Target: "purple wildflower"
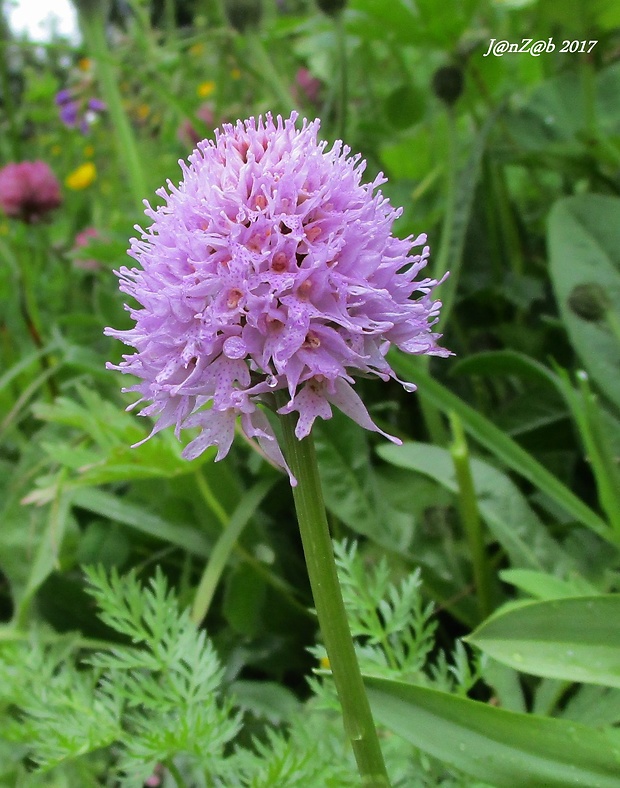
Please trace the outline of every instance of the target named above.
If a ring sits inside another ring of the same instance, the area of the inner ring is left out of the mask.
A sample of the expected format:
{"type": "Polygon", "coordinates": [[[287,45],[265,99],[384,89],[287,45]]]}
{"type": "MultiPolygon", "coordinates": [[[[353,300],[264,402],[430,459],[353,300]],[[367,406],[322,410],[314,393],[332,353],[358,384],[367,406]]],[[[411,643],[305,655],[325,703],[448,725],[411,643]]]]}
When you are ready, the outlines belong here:
{"type": "Polygon", "coordinates": [[[88,98],[84,88],[78,86],[73,89],[62,89],[56,94],[55,102],[59,108],[59,115],[61,120],[66,127],[71,129],[78,128],[83,134],[87,134],[91,123],[98,114],[106,110],[106,104],[98,98],[88,98]]]}
{"type": "Polygon", "coordinates": [[[304,67],[300,67],[296,72],[294,85],[292,86],[292,90],[295,95],[301,95],[306,101],[313,105],[319,104],[322,90],[322,84],[320,80],[313,76],[309,70],[304,67]]]}
{"type": "Polygon", "coordinates": [[[57,93],[55,98],[55,102],[58,106],[62,106],[72,101],[73,100],[71,91],[68,89],[62,89],[57,93]]]}
{"type": "Polygon", "coordinates": [[[60,107],[59,114],[61,120],[66,127],[70,128],[74,128],[78,125],[79,115],[79,106],[77,102],[73,101],[68,101],[60,107]]]}
{"type": "Polygon", "coordinates": [[[107,108],[106,104],[101,99],[95,98],[90,98],[87,105],[88,109],[94,112],[104,112],[107,108]]]}
{"type": "MultiPolygon", "coordinates": [[[[200,133],[195,127],[191,120],[186,118],[182,121],[177,132],[177,139],[183,144],[193,149],[204,136],[204,132],[200,133]]],[[[214,123],[215,118],[212,106],[208,101],[199,106],[195,113],[195,117],[200,120],[202,125],[212,128],[214,123]]]]}
{"type": "Polygon", "coordinates": [[[17,218],[29,224],[37,223],[53,210],[61,205],[62,197],[59,183],[48,164],[38,160],[31,162],[11,163],[0,169],[0,208],[7,216],[17,218]]]}
{"type": "Polygon", "coordinates": [[[370,184],[360,183],[366,163],[338,140],[328,152],[325,142],[317,142],[318,120],[295,127],[297,112],[288,119],[255,118],[216,130],[215,142],[204,140],[182,166],[183,181],[156,192],[167,204],[155,209],[145,202],[152,225],[131,243],[130,253],[142,267],[119,269],[120,289],[143,307],[129,310],[137,325],[125,332],[106,328],[106,333],[138,349],[113,368],[137,376],[141,381],[127,389],[151,402],[139,415],[159,417],[151,434],[175,424],[177,437],[183,428],[200,427],[200,433],[183,451],[192,460],[210,446],[218,446],[217,461],[229,452],[238,415],[247,437],[256,437],[267,454],[279,465],[286,466],[272,429],[258,402],[275,407],[274,391],[287,391],[288,399],[279,413],[299,412],[295,435],[300,439],[309,434],[315,418],[330,419],[333,404],[365,428],[386,434],[374,424],[354,387],[353,373],[376,375],[385,381],[396,376],[384,357],[391,343],[408,353],[447,356],[449,352],[437,346],[439,335],[431,332],[441,304],[430,297],[437,280],[414,280],[429,256],[425,235],[401,240],[391,234],[392,223],[400,214],[377,189],[386,180],[381,174],[370,184]],[[413,247],[421,246],[421,254],[408,256],[413,247]]]}
{"type": "Polygon", "coordinates": [[[98,271],[101,267],[99,261],[95,259],[84,257],[83,248],[88,247],[91,241],[102,240],[99,231],[94,227],[87,227],[81,231],[75,236],[73,250],[73,263],[76,268],[86,271],[98,271]]]}

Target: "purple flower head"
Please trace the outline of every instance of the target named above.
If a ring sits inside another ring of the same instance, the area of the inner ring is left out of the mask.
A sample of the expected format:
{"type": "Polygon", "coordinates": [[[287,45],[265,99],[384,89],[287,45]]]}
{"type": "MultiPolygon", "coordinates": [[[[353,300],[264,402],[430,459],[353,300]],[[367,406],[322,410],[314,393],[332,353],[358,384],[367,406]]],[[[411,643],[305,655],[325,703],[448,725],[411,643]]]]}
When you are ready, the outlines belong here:
{"type": "Polygon", "coordinates": [[[29,224],[37,223],[50,212],[61,205],[62,199],[59,183],[48,164],[42,161],[11,163],[0,169],[0,208],[7,216],[20,219],[29,224]]]}
{"type": "Polygon", "coordinates": [[[145,203],[152,225],[131,242],[130,254],[142,267],[119,270],[120,290],[134,298],[142,308],[129,310],[136,326],[126,331],[106,329],[106,333],[137,349],[114,368],[137,376],[141,381],[125,390],[138,392],[149,404],[140,414],[159,418],[151,434],[174,424],[177,436],[182,428],[197,427],[201,430],[183,451],[189,460],[216,445],[218,461],[230,450],[237,416],[247,437],[256,437],[272,461],[286,467],[274,434],[259,402],[275,408],[274,392],[281,392],[279,413],[298,412],[296,435],[300,439],[309,434],[315,418],[329,419],[334,405],[365,428],[379,432],[354,388],[354,374],[375,375],[386,381],[396,376],[384,357],[391,343],[408,353],[447,356],[449,352],[437,346],[438,335],[431,331],[441,304],[430,297],[436,280],[415,280],[429,254],[425,235],[401,240],[391,234],[392,223],[400,214],[377,189],[385,180],[380,174],[371,184],[361,184],[365,163],[338,140],[329,151],[325,142],[317,142],[318,120],[295,127],[296,112],[288,119],[266,117],[223,126],[213,141],[202,141],[186,163],[182,161],[183,181],[156,192],[166,203],[155,210],[145,203]],[[421,253],[410,255],[412,248],[421,246],[421,253]]]}

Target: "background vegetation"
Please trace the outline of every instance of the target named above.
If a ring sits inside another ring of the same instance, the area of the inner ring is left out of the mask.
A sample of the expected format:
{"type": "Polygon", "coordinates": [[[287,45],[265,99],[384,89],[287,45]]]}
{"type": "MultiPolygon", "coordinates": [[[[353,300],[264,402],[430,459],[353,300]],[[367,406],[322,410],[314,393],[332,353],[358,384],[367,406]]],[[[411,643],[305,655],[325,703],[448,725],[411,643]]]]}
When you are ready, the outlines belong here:
{"type": "Polygon", "coordinates": [[[396,448],[339,415],[315,428],[325,494],[350,612],[394,786],[620,786],[620,605],[618,601],[620,528],[620,8],[614,0],[415,1],[350,0],[340,14],[323,13],[309,0],[245,1],[182,3],[133,0],[111,6],[80,0],[82,41],[33,44],[2,29],[0,163],[45,160],[62,184],[63,205],[36,225],[0,218],[0,644],[0,779],[3,785],[168,785],[335,786],[356,785],[317,634],[288,482],[250,445],[239,440],[223,463],[213,464],[214,450],[187,463],[174,436],[166,431],[132,450],[152,427],[125,409],[132,399],[104,363],[120,359],[121,345],[103,337],[103,327],[130,325],[112,270],[126,263],[128,240],[159,185],[181,178],[177,162],[220,123],[269,111],[321,118],[324,139],[342,138],[368,161],[367,178],[386,172],[385,194],[404,209],[397,233],[429,233],[432,276],[451,275],[441,287],[443,343],[455,356],[435,362],[394,354],[396,372],[420,388],[414,395],[393,384],[359,381],[358,388],[376,421],[405,441],[396,448]],[[553,41],[554,52],[486,54],[492,39],[520,42],[553,41]],[[60,90],[69,90],[80,120],[72,128],[62,121],[60,90]]]}

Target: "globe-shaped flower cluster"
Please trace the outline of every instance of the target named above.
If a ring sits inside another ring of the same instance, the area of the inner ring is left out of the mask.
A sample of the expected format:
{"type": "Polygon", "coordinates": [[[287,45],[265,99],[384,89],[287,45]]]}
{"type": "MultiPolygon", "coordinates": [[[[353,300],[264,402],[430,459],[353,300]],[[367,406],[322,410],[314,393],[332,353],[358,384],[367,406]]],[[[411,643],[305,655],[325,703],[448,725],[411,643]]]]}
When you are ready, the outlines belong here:
{"type": "Polygon", "coordinates": [[[325,142],[317,142],[318,120],[296,127],[296,114],[287,119],[266,117],[224,126],[213,141],[203,141],[182,166],[183,181],[156,192],[166,203],[154,210],[146,203],[152,225],[131,242],[130,254],[142,267],[119,270],[120,288],[142,307],[129,309],[136,326],[126,331],[105,330],[137,350],[115,367],[140,379],[129,391],[137,391],[148,404],[140,414],[158,418],[152,434],[172,424],[176,429],[201,428],[183,452],[191,460],[210,446],[218,446],[217,460],[229,452],[238,415],[246,436],[256,438],[272,461],[286,467],[272,427],[259,402],[276,407],[274,393],[279,391],[279,413],[297,412],[296,437],[308,436],[315,418],[329,419],[333,404],[365,428],[380,432],[353,387],[355,374],[376,375],[385,380],[395,376],[385,357],[391,344],[408,353],[447,356],[431,329],[441,305],[431,297],[436,280],[415,280],[429,254],[425,235],[401,240],[390,234],[398,213],[377,189],[385,180],[381,175],[368,185],[360,182],[366,164],[339,141],[328,151],[325,142]],[[413,247],[422,247],[420,254],[410,254],[413,247]]]}
{"type": "Polygon", "coordinates": [[[7,216],[19,219],[29,224],[33,224],[42,220],[52,211],[62,205],[62,197],[59,183],[48,164],[41,160],[7,164],[0,171],[0,208],[7,216]]]}

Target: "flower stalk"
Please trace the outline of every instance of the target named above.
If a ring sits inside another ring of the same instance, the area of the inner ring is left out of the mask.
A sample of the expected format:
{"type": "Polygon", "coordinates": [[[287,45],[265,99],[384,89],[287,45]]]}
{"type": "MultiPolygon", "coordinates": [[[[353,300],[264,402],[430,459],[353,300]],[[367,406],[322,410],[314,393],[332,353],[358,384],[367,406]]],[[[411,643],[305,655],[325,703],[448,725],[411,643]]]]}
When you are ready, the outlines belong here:
{"type": "Polygon", "coordinates": [[[121,94],[118,85],[118,80],[110,50],[106,39],[105,22],[105,6],[95,2],[91,4],[80,4],[79,11],[80,25],[87,47],[95,62],[101,89],[115,133],[119,158],[126,171],[134,198],[141,205],[144,196],[147,192],[144,174],[135,138],[130,123],[123,106],[121,94]]]}
{"type": "Polygon", "coordinates": [[[389,782],[375,726],[363,683],[350,631],[338,578],[319,477],[317,460],[312,435],[300,440],[295,435],[296,417],[292,414],[280,415],[284,441],[284,455],[297,482],[293,493],[303,547],[315,605],[324,642],[342,709],[345,730],[352,746],[363,784],[367,788],[387,788],[389,782]]]}

